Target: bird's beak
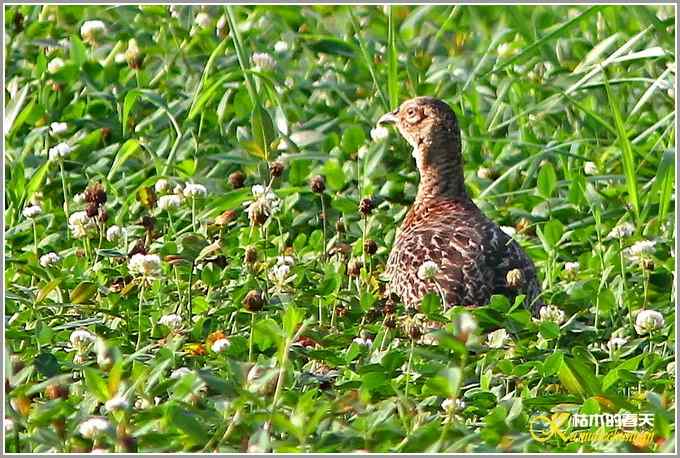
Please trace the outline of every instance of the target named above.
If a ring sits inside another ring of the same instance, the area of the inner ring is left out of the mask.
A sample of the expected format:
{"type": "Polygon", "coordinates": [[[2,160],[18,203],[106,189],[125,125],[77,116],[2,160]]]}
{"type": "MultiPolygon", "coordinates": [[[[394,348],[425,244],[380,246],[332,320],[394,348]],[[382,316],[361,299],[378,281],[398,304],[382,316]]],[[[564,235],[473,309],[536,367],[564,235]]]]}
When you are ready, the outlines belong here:
{"type": "Polygon", "coordinates": [[[376,125],[380,126],[388,124],[395,124],[398,122],[398,118],[396,115],[397,111],[392,112],[384,114],[378,121],[376,125]]]}

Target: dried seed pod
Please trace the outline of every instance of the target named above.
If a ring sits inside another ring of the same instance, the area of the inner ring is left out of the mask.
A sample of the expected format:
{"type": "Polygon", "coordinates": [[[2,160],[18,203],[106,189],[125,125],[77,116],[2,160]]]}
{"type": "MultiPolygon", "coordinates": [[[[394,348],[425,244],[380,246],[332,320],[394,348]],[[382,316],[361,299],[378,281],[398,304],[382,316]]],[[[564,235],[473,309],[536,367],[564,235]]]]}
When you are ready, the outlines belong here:
{"type": "Polygon", "coordinates": [[[219,226],[224,226],[235,219],[238,215],[237,211],[236,210],[230,209],[232,210],[226,210],[215,219],[215,224],[219,226]]]}
{"type": "Polygon", "coordinates": [[[311,190],[315,193],[323,193],[325,190],[325,180],[322,176],[318,175],[313,177],[312,177],[310,181],[310,186],[311,190]]]}
{"type": "Polygon", "coordinates": [[[103,186],[100,182],[98,182],[86,188],[84,192],[84,198],[86,202],[95,204],[98,206],[104,204],[107,200],[107,194],[103,186]]]}
{"type": "Polygon", "coordinates": [[[50,400],[54,400],[60,398],[66,400],[69,395],[69,390],[67,386],[56,384],[49,384],[45,390],[45,394],[50,400]]]}
{"type": "Polygon", "coordinates": [[[351,277],[358,277],[360,274],[362,266],[363,268],[362,262],[357,259],[353,259],[351,260],[350,260],[347,266],[347,274],[351,277]]]}
{"type": "Polygon", "coordinates": [[[98,211],[99,209],[97,204],[93,202],[89,202],[91,203],[88,203],[85,209],[85,211],[86,215],[90,218],[94,218],[98,215],[98,211]]]}
{"type": "Polygon", "coordinates": [[[152,232],[155,226],[155,220],[152,216],[146,215],[142,217],[141,224],[147,232],[152,232]]]}
{"type": "Polygon", "coordinates": [[[366,239],[364,243],[364,249],[367,254],[372,256],[373,255],[377,252],[378,248],[377,244],[374,240],[370,239],[366,239]]]}
{"type": "Polygon", "coordinates": [[[246,249],[244,259],[247,264],[252,264],[256,262],[258,258],[258,254],[256,248],[251,246],[246,249]]]}
{"type": "Polygon", "coordinates": [[[372,199],[370,198],[363,198],[360,202],[359,206],[359,210],[363,216],[367,216],[371,214],[371,213],[374,208],[374,203],[372,199]]]}
{"type": "Polygon", "coordinates": [[[281,176],[285,168],[284,164],[280,161],[276,161],[272,163],[271,162],[269,169],[272,176],[273,177],[277,178],[281,176]]]}
{"type": "Polygon", "coordinates": [[[511,288],[521,288],[524,284],[524,276],[523,272],[519,269],[513,269],[508,271],[506,275],[506,279],[507,285],[511,288]]]}
{"type": "Polygon", "coordinates": [[[336,232],[340,233],[344,233],[346,230],[346,228],[344,222],[342,218],[339,218],[336,222],[335,226],[336,230],[336,232]]]}
{"type": "Polygon", "coordinates": [[[243,300],[243,304],[245,309],[251,312],[256,312],[262,309],[264,302],[261,292],[254,290],[250,290],[247,294],[243,300]]]}
{"type": "Polygon", "coordinates": [[[243,172],[239,171],[234,171],[236,172],[231,173],[228,178],[229,183],[235,188],[242,188],[245,181],[245,176],[243,172]]]}

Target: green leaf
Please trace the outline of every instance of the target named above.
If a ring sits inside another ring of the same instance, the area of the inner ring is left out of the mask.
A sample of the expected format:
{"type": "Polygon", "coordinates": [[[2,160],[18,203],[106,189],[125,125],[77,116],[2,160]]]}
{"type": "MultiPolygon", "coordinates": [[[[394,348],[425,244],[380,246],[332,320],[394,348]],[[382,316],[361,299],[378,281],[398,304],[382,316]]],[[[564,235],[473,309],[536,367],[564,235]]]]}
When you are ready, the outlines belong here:
{"type": "Polygon", "coordinates": [[[77,35],[73,34],[70,38],[70,57],[73,63],[80,69],[83,63],[87,61],[87,50],[84,44],[81,40],[77,35]]]}
{"type": "Polygon", "coordinates": [[[564,355],[562,351],[556,350],[554,353],[547,357],[543,363],[543,376],[547,377],[554,374],[558,372],[562,364],[564,355]]]}
{"type": "Polygon", "coordinates": [[[95,396],[100,402],[106,402],[109,398],[109,391],[106,383],[97,370],[89,367],[84,367],[83,372],[86,386],[89,392],[95,396]]]}
{"type": "Polygon", "coordinates": [[[435,393],[446,398],[454,399],[457,397],[462,377],[462,373],[459,367],[449,367],[444,369],[435,376],[430,379],[426,383],[435,393]]]}
{"type": "Polygon", "coordinates": [[[285,310],[282,318],[283,322],[284,330],[286,334],[289,338],[292,338],[296,332],[299,324],[302,322],[303,316],[303,311],[300,309],[292,305],[288,305],[285,310]]]}
{"type": "Polygon", "coordinates": [[[542,166],[538,174],[537,183],[538,187],[538,191],[541,196],[547,199],[551,197],[557,185],[557,176],[554,168],[551,163],[547,163],[542,166]]]}
{"type": "Polygon", "coordinates": [[[197,416],[173,403],[166,404],[165,419],[168,425],[178,429],[185,435],[185,439],[189,441],[189,445],[202,443],[206,438],[206,431],[203,425],[196,420],[197,416]]]}
{"type": "Polygon", "coordinates": [[[59,364],[57,358],[53,355],[49,353],[41,353],[34,359],[33,363],[37,371],[46,377],[49,378],[53,377],[57,375],[59,371],[59,364]]]}
{"type": "Polygon", "coordinates": [[[117,153],[112,166],[107,176],[107,181],[112,181],[112,179],[117,170],[121,167],[124,162],[138,150],[140,145],[138,141],[134,139],[130,139],[123,144],[117,153]]]}
{"type": "Polygon", "coordinates": [[[550,321],[544,321],[540,323],[539,328],[541,335],[545,338],[549,340],[557,338],[560,334],[560,330],[559,326],[555,323],[550,321]]]}
{"type": "Polygon", "coordinates": [[[571,358],[565,356],[558,372],[558,376],[563,386],[571,393],[584,398],[590,397],[600,393],[601,389],[600,381],[594,375],[591,368],[584,362],[571,358]]]}
{"type": "Polygon", "coordinates": [[[60,284],[62,280],[61,278],[55,278],[50,281],[41,288],[38,293],[36,297],[36,304],[40,303],[60,284]]]}
{"type": "Polygon", "coordinates": [[[70,299],[72,303],[77,304],[82,304],[86,303],[94,296],[97,291],[97,287],[95,283],[87,281],[82,281],[76,288],[71,291],[70,295],[70,299]]]}

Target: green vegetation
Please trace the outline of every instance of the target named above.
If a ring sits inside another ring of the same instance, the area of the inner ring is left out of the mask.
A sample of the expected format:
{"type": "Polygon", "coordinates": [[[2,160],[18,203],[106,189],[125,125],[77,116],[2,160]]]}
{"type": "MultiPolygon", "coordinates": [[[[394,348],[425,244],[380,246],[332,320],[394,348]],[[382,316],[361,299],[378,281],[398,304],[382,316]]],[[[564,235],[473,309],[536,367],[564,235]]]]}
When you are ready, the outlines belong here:
{"type": "Polygon", "coordinates": [[[5,6],[5,283],[6,451],[249,451],[306,452],[673,451],[675,437],[675,155],[675,9],[671,6],[470,6],[320,7],[58,6],[5,6]],[[444,98],[457,113],[463,134],[466,181],[471,195],[488,216],[511,232],[537,263],[548,307],[538,316],[498,295],[485,307],[442,310],[437,298],[428,296],[415,316],[383,296],[382,272],[397,228],[416,192],[418,177],[409,147],[397,134],[372,130],[379,116],[416,94],[444,98]],[[569,442],[566,432],[599,430],[562,424],[564,436],[541,428],[534,416],[552,417],[555,426],[567,417],[561,414],[651,413],[653,441],[569,442]],[[425,324],[433,320],[444,325],[434,332],[425,324]]]}

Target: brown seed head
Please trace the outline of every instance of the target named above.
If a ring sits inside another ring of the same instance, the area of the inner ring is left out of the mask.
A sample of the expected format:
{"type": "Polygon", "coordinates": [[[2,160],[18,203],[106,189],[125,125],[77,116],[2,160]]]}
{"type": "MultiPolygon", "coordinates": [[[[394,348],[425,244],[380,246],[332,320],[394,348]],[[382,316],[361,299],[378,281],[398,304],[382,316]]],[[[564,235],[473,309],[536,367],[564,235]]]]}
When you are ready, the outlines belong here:
{"type": "Polygon", "coordinates": [[[344,233],[346,230],[346,228],[344,222],[342,218],[339,218],[336,222],[335,228],[336,226],[336,232],[340,233],[344,233]]]}
{"type": "Polygon", "coordinates": [[[45,393],[49,400],[54,400],[60,398],[66,400],[69,395],[69,390],[67,386],[56,384],[49,384],[45,390],[45,393]]]}
{"type": "Polygon", "coordinates": [[[323,193],[325,190],[325,180],[322,176],[318,175],[311,178],[310,183],[311,190],[315,193],[323,193]]]}
{"type": "Polygon", "coordinates": [[[155,226],[155,220],[156,219],[151,216],[147,215],[144,215],[141,221],[141,224],[147,232],[152,232],[155,226]]]}
{"type": "Polygon", "coordinates": [[[280,161],[276,161],[272,163],[271,162],[269,170],[272,176],[273,177],[277,178],[281,176],[285,168],[284,164],[280,161]]]}
{"type": "Polygon", "coordinates": [[[347,266],[347,274],[351,277],[358,277],[360,274],[362,266],[362,262],[357,259],[354,259],[350,260],[347,266]]]}
{"type": "Polygon", "coordinates": [[[251,246],[246,249],[244,259],[247,264],[252,264],[256,262],[258,258],[258,254],[256,248],[251,246]]]}
{"type": "Polygon", "coordinates": [[[524,284],[524,277],[523,272],[519,269],[513,269],[508,271],[506,275],[506,279],[507,285],[511,288],[521,288],[524,284]]]}
{"type": "Polygon", "coordinates": [[[360,213],[365,216],[369,216],[374,208],[374,203],[372,199],[370,198],[364,198],[360,201],[359,208],[360,213]]]}
{"type": "Polygon", "coordinates": [[[230,209],[232,210],[227,210],[218,216],[215,220],[215,224],[219,226],[224,226],[235,219],[238,215],[236,211],[237,210],[230,209]]]}
{"type": "Polygon", "coordinates": [[[239,171],[234,171],[236,172],[231,173],[228,178],[229,183],[235,188],[241,188],[243,185],[245,180],[245,176],[243,172],[239,171]]]}
{"type": "Polygon", "coordinates": [[[255,290],[250,290],[247,294],[243,300],[243,304],[245,309],[251,312],[256,312],[262,309],[264,302],[262,295],[259,291],[255,290]]]}
{"type": "Polygon", "coordinates": [[[367,254],[372,256],[373,255],[377,252],[378,248],[377,244],[374,240],[370,239],[366,239],[364,243],[364,249],[367,254]]]}
{"type": "Polygon", "coordinates": [[[89,202],[84,210],[89,218],[93,218],[98,215],[98,211],[99,209],[97,204],[93,202],[89,202]]]}
{"type": "Polygon", "coordinates": [[[90,186],[88,186],[84,192],[84,198],[86,202],[95,204],[98,206],[104,204],[107,200],[107,194],[103,186],[99,181],[90,186]]]}

